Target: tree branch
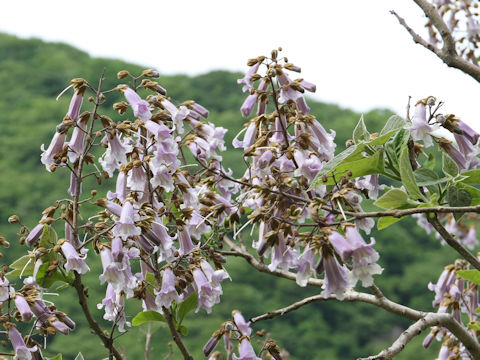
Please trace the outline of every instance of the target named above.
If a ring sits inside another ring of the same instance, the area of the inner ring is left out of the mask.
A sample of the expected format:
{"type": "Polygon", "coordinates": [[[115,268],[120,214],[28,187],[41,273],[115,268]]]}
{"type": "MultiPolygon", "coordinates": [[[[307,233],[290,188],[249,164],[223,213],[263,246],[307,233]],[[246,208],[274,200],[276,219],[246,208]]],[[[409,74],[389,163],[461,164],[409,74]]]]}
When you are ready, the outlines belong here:
{"type": "MultiPolygon", "coordinates": [[[[296,279],[296,274],[294,273],[278,270],[271,271],[268,266],[258,261],[254,256],[249,253],[244,251],[232,241],[228,237],[224,237],[225,243],[234,251],[228,252],[222,251],[221,253],[225,255],[240,257],[244,258],[249,264],[257,270],[261,272],[295,281],[296,279]]],[[[319,287],[323,286],[323,282],[322,280],[310,278],[307,285],[319,287]]]]}
{"type": "Polygon", "coordinates": [[[75,276],[75,280],[73,285],[77,291],[79,302],[85,316],[90,327],[94,332],[101,340],[104,346],[114,355],[116,360],[122,360],[123,358],[119,351],[114,347],[113,343],[113,339],[106,335],[104,331],[100,327],[93,317],[88,306],[85,288],[82,282],[81,275],[74,271],[75,276]]]}
{"type": "MultiPolygon", "coordinates": [[[[441,326],[446,328],[463,343],[474,359],[480,359],[480,346],[474,337],[471,336],[467,329],[457,322],[451,314],[439,313],[428,313],[410,308],[392,301],[385,297],[378,289],[374,288],[373,291],[375,295],[359,292],[351,289],[346,290],[344,296],[344,301],[353,302],[362,302],[371,304],[390,312],[417,322],[422,319],[426,318],[429,324],[424,327],[437,326],[441,326]]],[[[243,251],[231,240],[225,237],[224,241],[233,251],[229,252],[228,255],[243,257],[252,267],[262,272],[292,280],[296,280],[296,274],[277,270],[271,272],[267,266],[261,263],[252,255],[243,251]]],[[[321,295],[317,295],[307,298],[283,308],[260,315],[251,319],[252,323],[276,317],[297,309],[312,302],[336,299],[335,295],[326,298],[321,295]]],[[[316,286],[321,286],[324,281],[310,278],[308,282],[309,285],[316,286]]],[[[379,357],[378,356],[371,359],[391,359],[387,357],[379,357]]],[[[400,337],[398,341],[404,341],[409,337],[400,337]]],[[[397,345],[395,341],[392,347],[397,345]]]]}
{"type": "Polygon", "coordinates": [[[427,220],[437,231],[447,243],[451,247],[455,250],[461,255],[473,266],[478,270],[480,270],[480,263],[474,255],[472,254],[457,241],[452,237],[449,233],[438,220],[436,215],[433,217],[427,216],[427,220]]]}
{"type": "MultiPolygon", "coordinates": [[[[427,213],[465,213],[469,212],[476,213],[480,213],[480,204],[475,206],[453,207],[445,206],[425,207],[421,208],[399,209],[390,210],[374,212],[359,212],[345,211],[344,209],[344,214],[352,217],[356,219],[371,218],[386,217],[388,216],[398,218],[414,214],[427,213]]],[[[334,213],[341,213],[337,210],[326,206],[321,209],[334,213]]]]}
{"type": "Polygon", "coordinates": [[[405,20],[395,13],[395,11],[390,11],[397,19],[401,25],[405,28],[412,38],[414,42],[421,45],[439,57],[447,66],[456,68],[469,75],[478,82],[480,82],[480,67],[473,64],[463,58],[457,54],[455,46],[455,40],[448,27],[434,6],[425,0],[414,0],[417,5],[421,8],[426,16],[439,33],[443,41],[443,45],[442,49],[439,49],[424,39],[419,35],[410,27],[406,24],[405,20]]]}
{"type": "Polygon", "coordinates": [[[168,309],[164,306],[162,306],[162,310],[166,320],[169,327],[169,329],[173,339],[184,357],[185,360],[193,360],[193,358],[189,353],[185,347],[182,341],[181,337],[176,328],[174,322],[173,318],[171,314],[168,309]]]}
{"type": "Polygon", "coordinates": [[[480,346],[464,327],[463,327],[448,314],[440,313],[428,313],[426,316],[420,319],[410,326],[397,338],[391,346],[381,351],[379,354],[365,358],[360,358],[357,360],[390,360],[404,349],[407,344],[415,337],[421,334],[422,331],[433,326],[443,325],[445,327],[449,326],[450,328],[455,329],[455,335],[469,350],[474,359],[478,359],[480,355],[480,346]]]}

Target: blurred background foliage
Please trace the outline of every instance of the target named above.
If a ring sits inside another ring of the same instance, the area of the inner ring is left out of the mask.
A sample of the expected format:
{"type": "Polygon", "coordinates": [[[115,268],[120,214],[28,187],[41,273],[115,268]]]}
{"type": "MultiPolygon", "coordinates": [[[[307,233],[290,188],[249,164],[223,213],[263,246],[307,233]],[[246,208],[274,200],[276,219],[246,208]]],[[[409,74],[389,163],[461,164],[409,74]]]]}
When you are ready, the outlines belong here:
{"type": "MultiPolygon", "coordinates": [[[[33,227],[41,217],[41,211],[56,200],[67,197],[69,174],[65,168],[49,174],[40,162],[40,144],[48,146],[57,124],[64,118],[70,98],[69,92],[56,101],[56,96],[76,77],[83,77],[94,85],[105,69],[105,90],[118,84],[116,72],[126,70],[138,75],[144,68],[117,60],[96,58],[65,44],[44,42],[34,39],[27,40],[0,33],[0,232],[12,245],[4,251],[3,263],[7,264],[28,250],[18,243],[17,226],[6,223],[10,214],[17,214],[28,227],[33,227]]],[[[367,304],[326,301],[312,304],[277,319],[255,324],[254,330],[264,329],[291,354],[290,359],[349,359],[374,354],[391,343],[394,338],[409,325],[409,321],[367,304]]],[[[454,260],[456,254],[440,245],[439,240],[429,237],[410,220],[403,220],[381,232],[374,232],[384,274],[375,281],[391,300],[430,312],[433,297],[426,287],[429,281],[435,282],[443,267],[454,260]]],[[[238,309],[248,318],[285,306],[302,298],[318,293],[320,289],[301,288],[290,281],[255,272],[241,259],[230,259],[226,267],[233,281],[224,281],[222,301],[209,316],[202,310],[197,314],[188,314],[185,324],[189,331],[184,341],[196,359],[203,358],[201,350],[213,331],[230,318],[232,309],[238,309]]],[[[229,129],[225,142],[230,149],[223,155],[227,167],[231,167],[239,177],[245,169],[238,151],[232,150],[231,141],[245,123],[239,110],[245,96],[235,81],[244,75],[219,70],[197,76],[175,75],[161,76],[159,82],[176,102],[192,99],[210,109],[209,121],[229,129]]],[[[57,335],[44,352],[49,357],[61,351],[66,359],[73,359],[80,350],[87,360],[104,358],[108,355],[99,340],[91,334],[80,310],[74,289],[64,289],[60,295],[51,298],[60,310],[67,312],[77,322],[77,329],[69,336],[57,335]]],[[[356,112],[333,105],[310,100],[311,111],[326,128],[337,132],[337,151],[342,150],[360,116],[356,112]]],[[[98,278],[101,268],[99,257],[91,250],[87,260],[92,270],[85,276],[91,308],[97,319],[101,319],[104,313],[95,307],[104,296],[105,286],[100,286],[98,278]]],[[[145,325],[138,328],[131,328],[117,340],[119,347],[130,360],[143,358],[146,329],[145,325]]],[[[168,330],[161,325],[153,324],[154,332],[151,349],[151,359],[161,359],[170,352],[168,330]]],[[[404,349],[398,359],[433,359],[436,355],[438,344],[427,350],[421,349],[422,335],[404,349]]],[[[363,114],[370,132],[378,131],[392,113],[385,109],[376,109],[363,114]]],[[[101,197],[113,185],[111,179],[98,186],[91,180],[90,185],[98,189],[101,197]]],[[[102,111],[113,118],[117,116],[109,106],[120,97],[114,94],[102,111]]],[[[133,317],[141,308],[133,300],[126,313],[133,317]]],[[[172,359],[181,359],[180,354],[174,344],[172,359]]],[[[96,209],[85,206],[86,215],[92,215],[96,209]]],[[[102,326],[109,330],[111,325],[103,321],[102,326]]],[[[87,110],[90,104],[85,100],[83,110],[87,110]]],[[[319,92],[328,91],[318,84],[319,92]]]]}

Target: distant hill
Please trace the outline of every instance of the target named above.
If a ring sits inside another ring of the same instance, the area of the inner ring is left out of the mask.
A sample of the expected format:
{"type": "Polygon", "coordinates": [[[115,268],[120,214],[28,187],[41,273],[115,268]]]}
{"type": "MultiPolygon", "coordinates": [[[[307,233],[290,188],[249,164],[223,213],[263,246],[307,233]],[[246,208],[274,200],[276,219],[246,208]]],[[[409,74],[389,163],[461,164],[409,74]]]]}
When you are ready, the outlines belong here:
{"type": "MultiPolygon", "coordinates": [[[[116,60],[95,58],[66,44],[48,43],[35,39],[23,39],[0,33],[0,234],[5,235],[13,245],[4,253],[4,261],[13,260],[20,252],[15,228],[6,222],[9,215],[17,214],[27,226],[34,226],[40,217],[40,212],[58,198],[65,197],[68,180],[65,172],[47,173],[40,161],[40,145],[49,143],[55,127],[62,119],[68,106],[68,95],[56,102],[55,97],[69,84],[71,78],[82,77],[95,84],[105,68],[105,88],[113,87],[117,83],[116,72],[125,69],[133,73],[140,73],[143,67],[116,60]]],[[[268,330],[277,341],[291,353],[290,359],[350,359],[375,353],[388,344],[399,331],[409,325],[406,321],[365,304],[333,303],[313,304],[278,320],[259,324],[268,330]]],[[[385,276],[377,284],[394,300],[426,310],[431,310],[432,295],[428,294],[426,283],[435,280],[442,265],[453,259],[452,254],[407,222],[400,222],[376,236],[377,248],[381,255],[380,263],[385,269],[385,276]]],[[[301,289],[287,280],[275,279],[254,272],[241,260],[236,259],[226,267],[234,281],[224,284],[223,302],[214,308],[212,315],[199,317],[188,316],[189,335],[185,339],[197,359],[202,358],[201,349],[213,330],[230,317],[231,309],[240,309],[247,317],[288,305],[304,296],[315,294],[319,289],[301,289]]],[[[239,109],[245,96],[235,80],[243,75],[224,71],[216,71],[192,77],[184,75],[161,76],[159,83],[168,90],[168,95],[179,101],[193,99],[211,110],[210,121],[228,128],[227,141],[228,145],[242,127],[243,121],[239,109]]],[[[106,355],[96,338],[89,334],[89,330],[81,315],[74,292],[67,288],[66,296],[57,303],[60,309],[72,315],[79,327],[70,337],[58,335],[44,353],[52,355],[61,351],[68,360],[81,350],[87,359],[100,359],[106,355]]],[[[339,151],[350,135],[361,114],[334,105],[309,101],[312,111],[327,129],[332,127],[337,133],[339,151]]],[[[133,328],[119,339],[119,348],[127,353],[129,359],[143,358],[144,338],[143,329],[133,328]]],[[[161,327],[154,333],[152,353],[155,359],[160,359],[169,351],[166,345],[169,340],[166,329],[161,327]]],[[[97,278],[92,274],[87,280],[92,310],[100,319],[102,313],[94,306],[103,296],[105,289],[100,286],[97,278]]],[[[379,130],[392,112],[380,108],[365,114],[366,125],[373,131],[379,130]]],[[[432,359],[436,350],[420,350],[421,337],[397,359],[432,359]]],[[[238,171],[238,153],[230,150],[225,155],[226,164],[238,171]]],[[[99,260],[92,251],[88,258],[91,268],[100,269],[99,260]]],[[[175,345],[173,359],[181,359],[175,345]]],[[[127,309],[129,314],[134,315],[136,309],[127,309]]],[[[109,182],[99,189],[104,192],[109,182]]]]}

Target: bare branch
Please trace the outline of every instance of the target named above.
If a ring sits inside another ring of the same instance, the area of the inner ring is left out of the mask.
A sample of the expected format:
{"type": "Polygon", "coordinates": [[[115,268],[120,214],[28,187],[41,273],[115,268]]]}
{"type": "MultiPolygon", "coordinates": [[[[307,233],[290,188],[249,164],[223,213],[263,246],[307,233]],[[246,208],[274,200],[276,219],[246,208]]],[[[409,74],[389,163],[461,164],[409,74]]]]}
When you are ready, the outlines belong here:
{"type": "MultiPolygon", "coordinates": [[[[351,216],[356,219],[371,218],[386,217],[388,216],[398,218],[414,214],[427,213],[440,213],[444,214],[453,213],[480,213],[480,204],[475,206],[453,207],[446,206],[426,207],[420,208],[402,209],[398,209],[374,212],[360,212],[344,211],[345,215],[351,216]]],[[[341,213],[337,210],[326,206],[321,208],[333,213],[341,213]]]]}
{"type": "Polygon", "coordinates": [[[428,221],[437,231],[447,243],[451,247],[455,250],[461,255],[473,266],[478,270],[480,270],[480,263],[474,255],[472,254],[457,241],[452,237],[449,233],[438,220],[436,215],[433,217],[427,216],[428,221]]]}
{"type": "Polygon", "coordinates": [[[480,67],[473,64],[463,58],[457,54],[455,46],[455,41],[450,30],[434,6],[425,0],[414,0],[417,5],[421,8],[426,16],[439,33],[443,41],[443,45],[442,49],[439,49],[424,39],[419,35],[410,27],[406,24],[405,20],[395,13],[395,11],[390,12],[396,17],[399,22],[407,31],[411,36],[415,43],[419,44],[435,54],[448,66],[458,69],[474,78],[478,82],[480,82],[480,67]]]}
{"type": "Polygon", "coordinates": [[[448,314],[430,313],[420,319],[410,326],[397,338],[391,346],[381,351],[379,354],[365,358],[360,358],[357,360],[387,360],[391,359],[402,351],[409,342],[415,337],[421,334],[422,331],[433,326],[443,325],[448,324],[457,331],[456,337],[461,337],[469,342],[469,350],[474,359],[478,359],[480,349],[478,345],[466,330],[449,315],[448,314]]]}
{"type": "Polygon", "coordinates": [[[81,275],[75,271],[75,280],[73,284],[77,292],[78,298],[82,309],[86,319],[90,327],[94,332],[101,340],[104,346],[108,349],[110,353],[114,355],[116,360],[120,360],[124,358],[123,357],[118,350],[114,347],[113,343],[113,339],[106,335],[104,331],[100,327],[93,317],[90,311],[87,300],[86,291],[84,286],[82,282],[81,275]]]}
{"type": "Polygon", "coordinates": [[[185,360],[193,360],[193,358],[185,347],[183,343],[180,335],[175,326],[173,318],[171,314],[168,309],[164,306],[163,305],[162,310],[170,330],[173,339],[184,357],[185,360]]]}

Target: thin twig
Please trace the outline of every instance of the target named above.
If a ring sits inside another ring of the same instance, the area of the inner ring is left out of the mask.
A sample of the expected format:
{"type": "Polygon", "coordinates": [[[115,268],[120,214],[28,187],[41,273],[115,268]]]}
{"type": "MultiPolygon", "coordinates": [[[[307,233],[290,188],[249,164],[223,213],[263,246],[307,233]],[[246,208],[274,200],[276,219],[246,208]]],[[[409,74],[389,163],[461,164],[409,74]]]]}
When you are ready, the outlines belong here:
{"type": "Polygon", "coordinates": [[[145,351],[144,349],[145,355],[145,360],[149,360],[149,356],[150,346],[152,335],[152,323],[150,322],[149,321],[146,335],[145,346],[145,351]]]}
{"type": "Polygon", "coordinates": [[[111,338],[105,334],[93,317],[90,311],[87,300],[86,291],[84,286],[82,282],[81,275],[74,271],[75,276],[75,280],[73,284],[77,292],[78,298],[82,309],[86,319],[90,327],[94,332],[100,339],[105,347],[114,355],[116,360],[120,360],[124,358],[114,346],[111,338]]]}
{"type": "MultiPolygon", "coordinates": [[[[467,212],[476,213],[480,213],[480,204],[475,206],[471,206],[455,207],[445,206],[425,207],[421,208],[401,209],[388,210],[375,212],[362,212],[344,211],[345,215],[351,216],[356,219],[371,218],[385,217],[389,216],[391,217],[400,218],[408,215],[424,213],[469,213],[467,212]]],[[[325,206],[321,209],[334,213],[340,213],[339,211],[333,208],[325,206]]]]}
{"type": "Polygon", "coordinates": [[[183,343],[180,335],[175,326],[175,324],[172,316],[168,309],[164,306],[163,305],[162,310],[170,330],[173,339],[184,357],[185,360],[193,360],[193,358],[189,353],[185,347],[183,343]]]}
{"type": "Polygon", "coordinates": [[[478,270],[480,270],[480,263],[474,255],[472,254],[457,241],[455,240],[439,221],[436,215],[432,217],[427,216],[427,220],[437,231],[447,243],[451,247],[455,250],[461,255],[473,266],[478,270]]]}
{"type": "Polygon", "coordinates": [[[419,35],[410,27],[406,23],[404,19],[399,16],[393,9],[390,13],[395,16],[401,25],[405,28],[412,38],[414,42],[421,45],[439,57],[444,63],[450,67],[456,68],[469,75],[478,82],[480,82],[480,67],[469,62],[457,54],[455,44],[455,40],[450,30],[434,6],[426,0],[414,0],[417,5],[421,8],[426,16],[439,33],[443,41],[443,46],[441,50],[424,39],[419,35]]]}

